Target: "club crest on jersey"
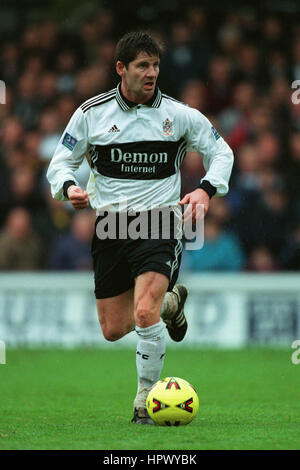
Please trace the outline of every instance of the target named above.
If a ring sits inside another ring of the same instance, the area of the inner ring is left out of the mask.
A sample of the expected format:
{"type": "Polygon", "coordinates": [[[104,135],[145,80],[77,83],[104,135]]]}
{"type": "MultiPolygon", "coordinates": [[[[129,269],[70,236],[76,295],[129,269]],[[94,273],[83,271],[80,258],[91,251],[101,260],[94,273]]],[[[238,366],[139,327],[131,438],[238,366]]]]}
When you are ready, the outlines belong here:
{"type": "Polygon", "coordinates": [[[167,118],[163,123],[163,134],[166,136],[170,136],[174,135],[173,122],[172,122],[167,118]]]}

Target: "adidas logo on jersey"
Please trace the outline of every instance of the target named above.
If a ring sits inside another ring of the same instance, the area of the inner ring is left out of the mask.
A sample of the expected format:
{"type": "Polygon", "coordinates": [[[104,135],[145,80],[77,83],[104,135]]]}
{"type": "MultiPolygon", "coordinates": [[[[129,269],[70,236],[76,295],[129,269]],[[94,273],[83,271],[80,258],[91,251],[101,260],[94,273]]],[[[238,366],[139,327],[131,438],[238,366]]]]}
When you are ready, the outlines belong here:
{"type": "Polygon", "coordinates": [[[116,125],[113,125],[109,131],[107,132],[112,133],[120,132],[120,131],[116,125]]]}

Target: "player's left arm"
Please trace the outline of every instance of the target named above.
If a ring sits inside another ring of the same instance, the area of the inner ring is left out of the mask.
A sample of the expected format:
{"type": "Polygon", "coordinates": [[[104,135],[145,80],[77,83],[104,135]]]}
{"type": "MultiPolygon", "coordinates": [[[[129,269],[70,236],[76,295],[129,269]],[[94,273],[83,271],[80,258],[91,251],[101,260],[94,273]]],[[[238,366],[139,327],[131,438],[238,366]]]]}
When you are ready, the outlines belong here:
{"type": "Polygon", "coordinates": [[[183,216],[185,221],[198,218],[207,213],[211,197],[215,196],[223,196],[228,193],[229,186],[228,186],[234,160],[233,153],[229,146],[219,134],[208,119],[201,113],[195,109],[188,108],[186,137],[189,149],[197,151],[202,156],[204,169],[206,173],[199,183],[199,187],[190,193],[186,194],[182,199],[179,204],[183,205],[188,204],[188,206],[185,210],[183,216]],[[199,209],[202,206],[204,210],[199,209]]]}

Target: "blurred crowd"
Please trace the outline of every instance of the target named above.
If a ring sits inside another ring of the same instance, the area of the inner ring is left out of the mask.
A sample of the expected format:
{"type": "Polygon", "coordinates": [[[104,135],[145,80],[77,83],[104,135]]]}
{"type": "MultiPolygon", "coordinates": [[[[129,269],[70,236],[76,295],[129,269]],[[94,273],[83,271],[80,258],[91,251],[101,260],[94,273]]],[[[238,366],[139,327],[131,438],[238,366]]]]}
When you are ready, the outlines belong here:
{"type": "MultiPolygon", "coordinates": [[[[300,105],[292,97],[292,83],[300,77],[300,24],[296,22],[296,17],[271,14],[257,15],[252,11],[226,13],[216,21],[213,13],[193,5],[167,19],[147,24],[148,30],[164,45],[165,53],[161,63],[159,86],[166,93],[202,111],[234,150],[235,162],[228,195],[223,198],[213,198],[205,223],[205,245],[200,251],[186,251],[183,258],[183,271],[245,271],[268,272],[300,269],[300,105]]],[[[61,134],[75,109],[86,99],[115,87],[119,80],[114,70],[114,48],[121,34],[118,13],[108,9],[99,9],[72,28],[54,19],[26,24],[16,37],[3,39],[0,54],[1,79],[6,83],[6,104],[0,104],[0,266],[1,270],[91,270],[90,244],[95,217],[93,210],[74,212],[70,204],[53,201],[45,174],[61,134]]],[[[186,156],[182,169],[182,194],[193,191],[205,173],[198,155],[190,151],[186,156]]],[[[77,172],[78,181],[84,186],[90,172],[85,161],[77,172]]],[[[132,24],[130,29],[140,29],[140,24],[132,24]]]]}

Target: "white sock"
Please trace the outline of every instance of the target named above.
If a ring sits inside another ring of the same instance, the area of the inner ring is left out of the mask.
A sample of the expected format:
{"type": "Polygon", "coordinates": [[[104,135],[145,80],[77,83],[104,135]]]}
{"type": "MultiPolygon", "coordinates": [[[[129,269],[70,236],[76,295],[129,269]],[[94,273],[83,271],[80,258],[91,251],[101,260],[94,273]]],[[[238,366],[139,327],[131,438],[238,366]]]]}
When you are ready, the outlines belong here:
{"type": "Polygon", "coordinates": [[[136,362],[138,381],[138,388],[136,397],[134,401],[134,407],[138,408],[139,407],[145,408],[146,398],[150,388],[153,384],[159,380],[160,375],[163,365],[166,348],[165,343],[165,325],[161,320],[160,322],[147,328],[143,328],[136,326],[136,331],[139,337],[136,352],[136,362]]]}
{"type": "Polygon", "coordinates": [[[177,310],[178,308],[178,299],[177,295],[173,292],[167,292],[164,297],[160,313],[161,318],[164,320],[171,319],[174,314],[177,310]]]}

